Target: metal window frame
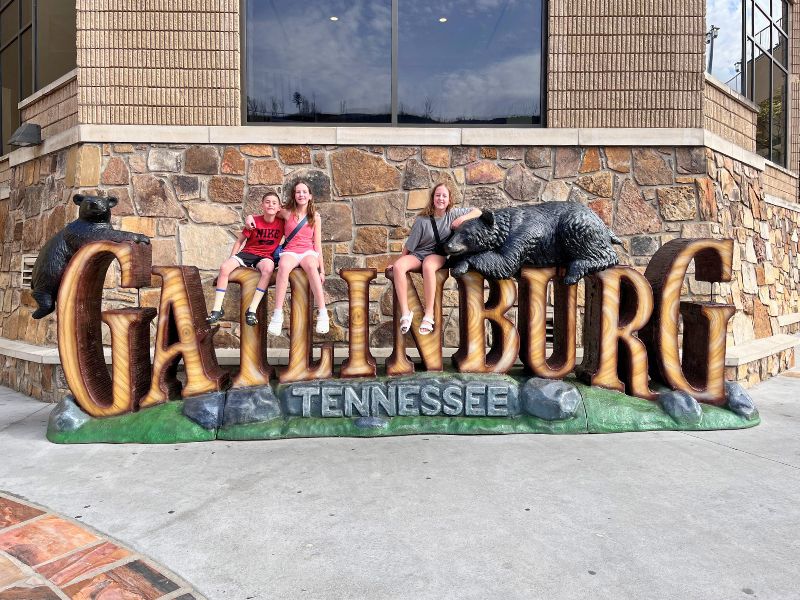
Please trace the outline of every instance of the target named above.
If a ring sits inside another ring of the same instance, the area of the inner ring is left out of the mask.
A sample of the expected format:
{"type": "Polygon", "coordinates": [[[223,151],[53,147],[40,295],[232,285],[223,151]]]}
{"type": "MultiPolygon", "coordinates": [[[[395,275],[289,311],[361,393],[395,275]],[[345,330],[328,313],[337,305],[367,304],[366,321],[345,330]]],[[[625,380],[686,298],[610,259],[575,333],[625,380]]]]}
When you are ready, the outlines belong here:
{"type": "MultiPolygon", "coordinates": [[[[23,24],[22,17],[23,0],[8,0],[0,4],[0,14],[8,8],[13,2],[17,1],[18,29],[12,38],[0,47],[0,54],[12,44],[18,42],[17,54],[18,72],[18,78],[16,85],[19,101],[24,97],[22,93],[23,77],[23,62],[22,35],[31,29],[31,62],[31,73],[32,93],[38,89],[37,49],[37,23],[38,0],[31,0],[31,21],[23,24]]],[[[3,128],[2,118],[0,118],[0,153],[5,154],[5,140],[7,136],[3,128]]],[[[4,111],[3,101],[0,96],[0,116],[4,111]]],[[[2,82],[2,71],[0,71],[0,82],[2,82]]]]}
{"type": "MultiPolygon", "coordinates": [[[[788,117],[788,110],[791,102],[789,79],[791,68],[792,51],[791,28],[792,10],[787,10],[787,21],[782,28],[776,23],[771,1],[768,13],[763,10],[756,0],[743,0],[742,7],[742,51],[741,55],[744,75],[742,79],[742,94],[753,102],[755,97],[755,69],[756,51],[760,51],[769,61],[769,82],[768,97],[770,102],[767,127],[768,150],[766,158],[771,161],[786,167],[789,159],[790,121],[788,117]],[[775,66],[786,75],[786,84],[783,91],[782,114],[784,136],[781,143],[782,161],[778,162],[773,159],[773,127],[775,119],[773,100],[775,87],[774,74],[775,66]],[[756,10],[767,18],[770,34],[770,49],[763,48],[756,39],[755,24],[756,10]],[[772,52],[773,45],[771,39],[773,27],[777,28],[786,40],[787,66],[782,65],[772,52]],[[747,77],[746,61],[748,44],[753,44],[753,65],[751,78],[747,77]],[[751,9],[752,22],[747,23],[747,11],[748,5],[751,9]],[[752,34],[747,33],[749,24],[752,34]]],[[[779,17],[783,17],[783,8],[788,8],[787,0],[781,0],[780,5],[781,9],[779,17]]]]}
{"type": "Polygon", "coordinates": [[[389,123],[363,123],[273,122],[247,121],[247,23],[246,16],[249,0],[239,0],[240,74],[240,114],[241,124],[245,126],[274,127],[282,126],[301,127],[397,127],[420,128],[432,127],[441,128],[491,128],[495,129],[524,127],[534,129],[547,128],[547,93],[549,14],[549,0],[541,0],[542,31],[540,57],[540,122],[527,125],[513,124],[454,124],[438,123],[427,125],[398,123],[398,109],[397,79],[398,67],[397,62],[399,43],[399,0],[391,0],[391,108],[391,118],[389,123]]]}

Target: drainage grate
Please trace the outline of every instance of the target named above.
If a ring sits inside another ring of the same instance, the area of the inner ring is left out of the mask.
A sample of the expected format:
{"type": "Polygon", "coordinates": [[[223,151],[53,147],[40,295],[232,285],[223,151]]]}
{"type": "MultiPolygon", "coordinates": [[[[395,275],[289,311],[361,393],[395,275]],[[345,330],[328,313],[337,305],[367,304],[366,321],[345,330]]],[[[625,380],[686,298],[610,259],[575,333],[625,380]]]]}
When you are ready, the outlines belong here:
{"type": "Polygon", "coordinates": [[[38,256],[34,254],[30,254],[28,255],[23,255],[21,263],[22,288],[30,289],[31,287],[32,272],[34,264],[38,256]]]}

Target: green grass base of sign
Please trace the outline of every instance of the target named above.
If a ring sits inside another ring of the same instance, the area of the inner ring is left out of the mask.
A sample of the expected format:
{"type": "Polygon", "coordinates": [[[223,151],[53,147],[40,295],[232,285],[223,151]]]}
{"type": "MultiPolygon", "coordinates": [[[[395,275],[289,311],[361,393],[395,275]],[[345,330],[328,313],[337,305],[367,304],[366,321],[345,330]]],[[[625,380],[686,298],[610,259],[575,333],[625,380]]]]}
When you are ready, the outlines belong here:
{"type": "Polygon", "coordinates": [[[48,430],[47,437],[53,443],[133,443],[166,444],[216,440],[216,431],[207,430],[186,417],[182,413],[183,401],[173,401],[137,412],[108,418],[93,418],[75,431],[59,432],[48,430]]]}
{"type": "Polygon", "coordinates": [[[586,386],[574,380],[570,380],[581,392],[586,411],[588,433],[611,433],[664,430],[670,431],[685,430],[693,431],[708,430],[741,429],[755,426],[760,423],[760,416],[750,420],[724,408],[700,403],[704,415],[697,424],[674,419],[662,410],[658,403],[601,388],[586,386]]]}
{"type": "Polygon", "coordinates": [[[178,443],[215,440],[257,440],[314,437],[377,437],[422,434],[482,435],[528,433],[555,434],[608,433],[666,430],[710,430],[747,428],[760,424],[760,418],[749,420],[723,408],[702,404],[703,415],[699,423],[680,422],[664,412],[658,403],[599,388],[586,386],[570,380],[580,391],[584,399],[575,417],[560,421],[548,421],[525,415],[505,418],[493,417],[393,417],[382,427],[360,428],[349,418],[313,418],[291,417],[256,423],[226,427],[218,430],[206,430],[181,414],[183,401],[174,401],[135,413],[100,419],[92,419],[75,431],[65,432],[48,431],[47,438],[54,443],[178,443]]]}

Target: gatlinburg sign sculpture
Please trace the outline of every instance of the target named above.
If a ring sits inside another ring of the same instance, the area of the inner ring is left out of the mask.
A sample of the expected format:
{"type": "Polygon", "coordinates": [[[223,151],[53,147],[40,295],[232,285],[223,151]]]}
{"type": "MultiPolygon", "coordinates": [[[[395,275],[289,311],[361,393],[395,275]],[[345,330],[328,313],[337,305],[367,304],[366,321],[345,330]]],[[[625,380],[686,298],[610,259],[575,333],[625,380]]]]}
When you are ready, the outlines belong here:
{"type": "MultiPolygon", "coordinates": [[[[573,203],[547,203],[497,211],[465,223],[447,243],[459,291],[460,343],[447,370],[443,359],[442,294],[448,270],[438,272],[433,334],[402,336],[399,309],[395,303],[393,348],[380,375],[369,345],[369,285],[378,276],[375,269],[345,269],[339,272],[349,289],[349,355],[336,372],[331,342],[319,344],[319,359],[312,359],[312,310],[308,280],[299,268],[291,274],[291,311],[288,365],[272,367],[266,359],[266,302],[261,302],[258,326],[241,328],[239,368],[233,375],[219,366],[212,341],[217,328],[206,324],[207,311],[197,267],[151,265],[151,246],[138,237],[108,228],[105,240],[96,236],[77,248],[61,276],[57,303],[59,354],[71,395],[52,414],[48,436],[53,441],[138,441],[169,442],[219,438],[248,439],[324,435],[385,435],[415,433],[469,433],[625,431],[647,429],[705,429],[746,427],[759,423],[758,413],[744,390],[724,380],[727,323],[735,311],[733,305],[680,301],[681,288],[691,260],[696,281],[723,282],[732,279],[732,240],[676,239],[657,250],[643,274],[630,267],[618,266],[611,244],[619,241],[590,210],[573,203]],[[150,287],[152,274],[162,280],[159,308],[101,309],[103,283],[109,265],[119,262],[122,288],[150,287]],[[583,361],[576,365],[577,283],[585,278],[583,361]],[[548,358],[545,337],[548,286],[553,284],[554,344],[548,358]],[[100,323],[106,323],[111,333],[112,373],[106,368],[100,323]],[[405,349],[410,338],[416,344],[424,373],[417,373],[405,349]],[[150,360],[150,325],[157,315],[155,350],[150,360]],[[506,316],[518,299],[517,324],[506,316]],[[487,353],[485,327],[488,322],[492,333],[487,353]],[[679,321],[690,335],[679,336],[679,321]],[[182,380],[177,375],[180,360],[184,369],[182,380]]],[[[238,268],[229,280],[241,286],[241,322],[260,275],[253,269],[238,268]]],[[[418,319],[423,310],[414,285],[408,287],[409,306],[418,319]]]]}

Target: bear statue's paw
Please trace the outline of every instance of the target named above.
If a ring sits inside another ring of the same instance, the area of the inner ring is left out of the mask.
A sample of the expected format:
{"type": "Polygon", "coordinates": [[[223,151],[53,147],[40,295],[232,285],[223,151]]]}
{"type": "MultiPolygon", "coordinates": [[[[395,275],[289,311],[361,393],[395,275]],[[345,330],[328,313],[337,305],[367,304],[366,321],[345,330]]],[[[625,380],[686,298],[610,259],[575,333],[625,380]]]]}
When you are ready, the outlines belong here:
{"type": "Polygon", "coordinates": [[[450,267],[450,272],[451,276],[457,277],[463,275],[467,273],[469,269],[469,263],[466,261],[461,261],[450,267]]]}
{"type": "Polygon", "coordinates": [[[133,239],[135,243],[150,244],[150,239],[148,236],[141,234],[134,234],[134,238],[133,239]]]}

